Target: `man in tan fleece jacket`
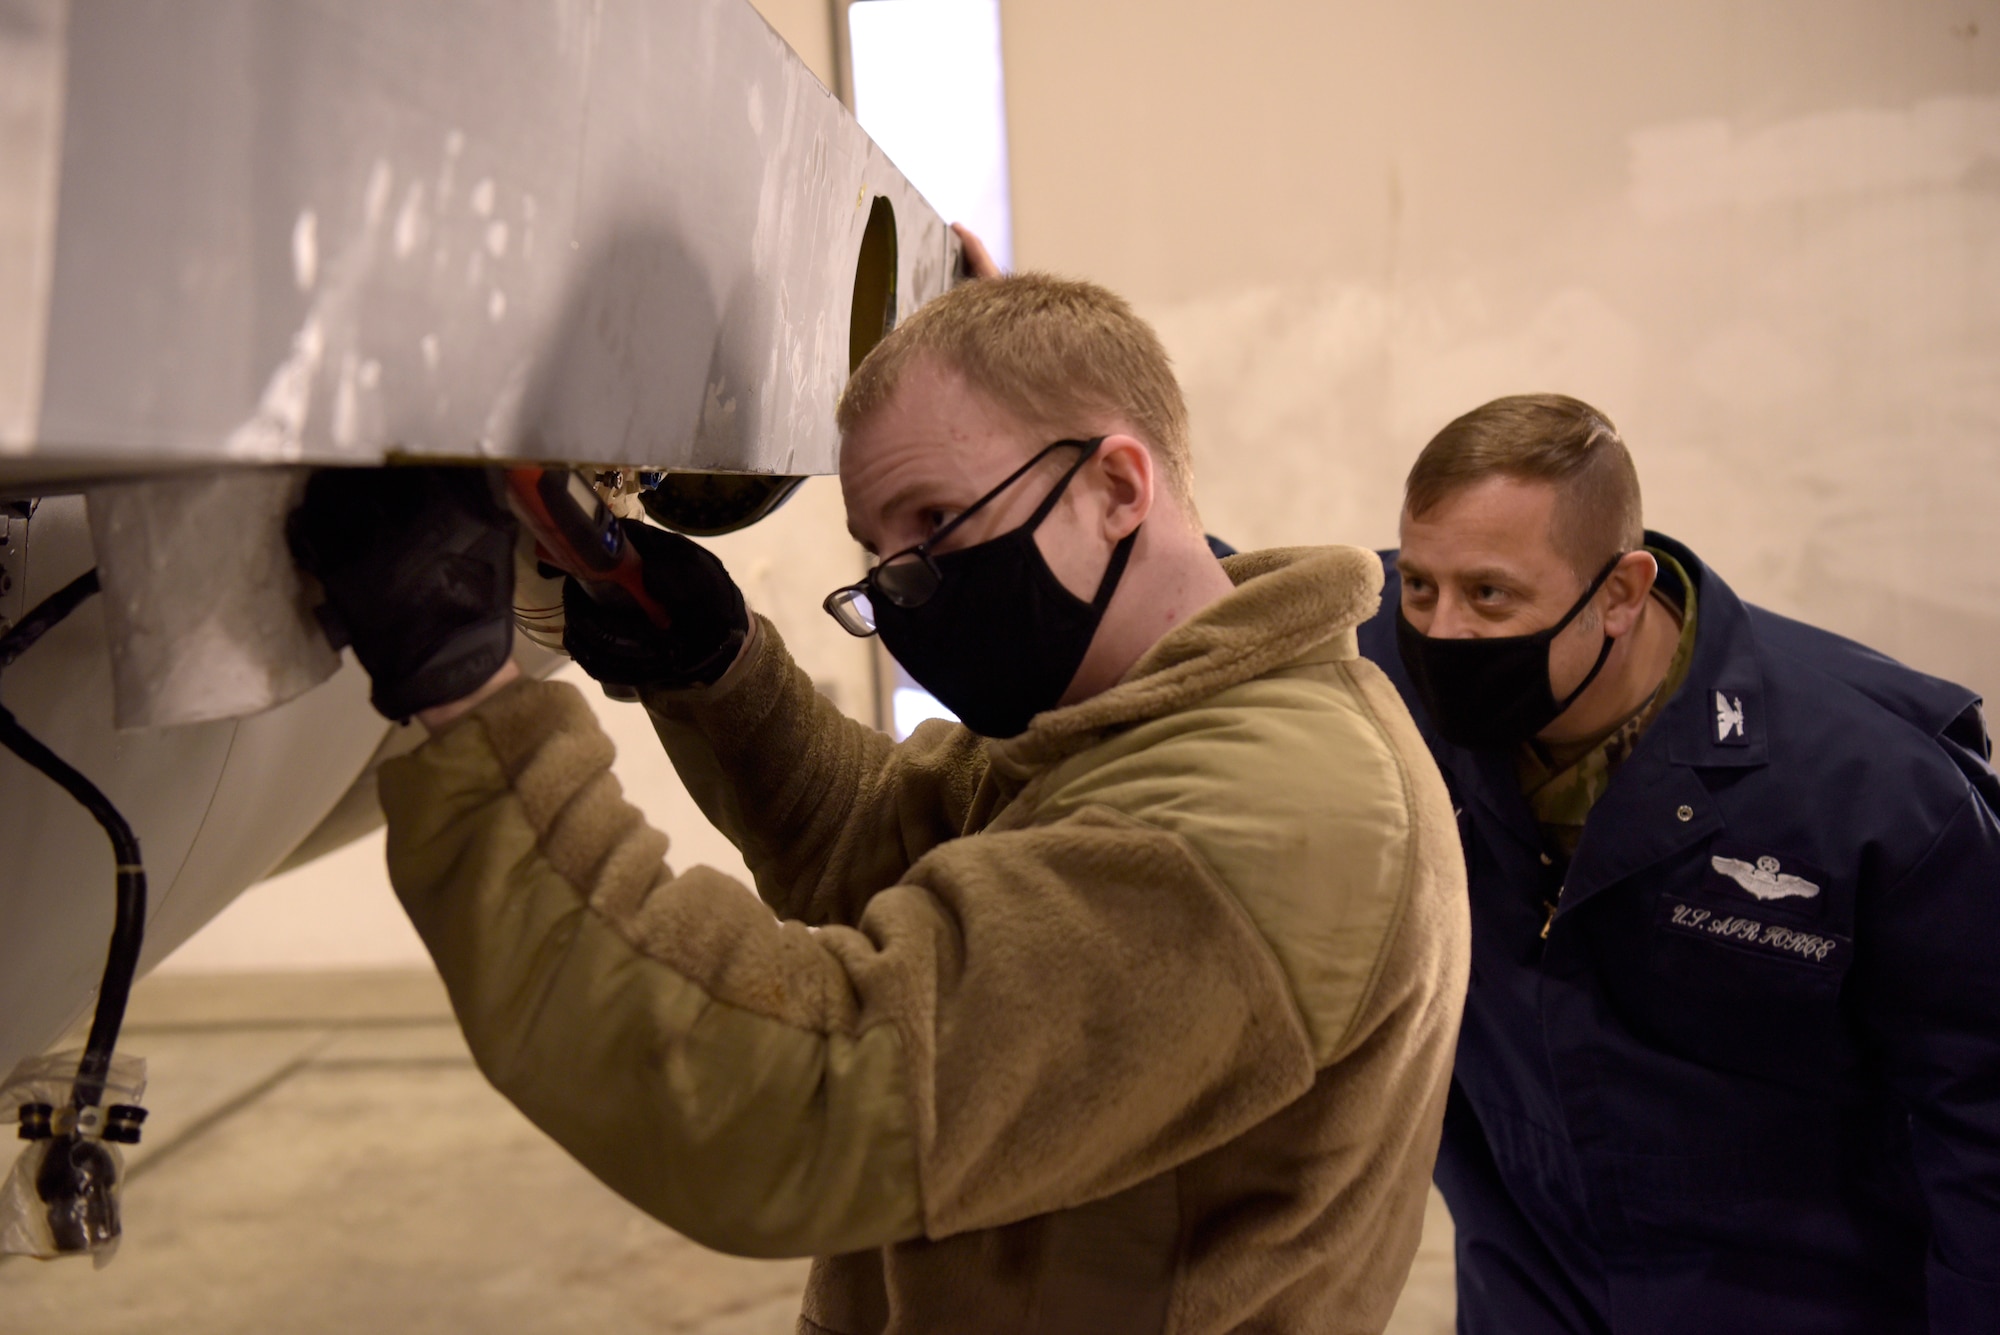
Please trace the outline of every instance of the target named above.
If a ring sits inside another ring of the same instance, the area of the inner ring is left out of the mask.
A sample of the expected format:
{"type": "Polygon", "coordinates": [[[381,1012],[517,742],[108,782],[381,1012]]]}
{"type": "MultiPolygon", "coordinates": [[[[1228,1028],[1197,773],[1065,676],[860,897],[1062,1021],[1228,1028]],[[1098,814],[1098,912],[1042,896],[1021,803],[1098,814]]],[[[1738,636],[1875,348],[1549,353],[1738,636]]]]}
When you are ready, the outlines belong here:
{"type": "MultiPolygon", "coordinates": [[[[1188,478],[1185,412],[1159,342],[1119,299],[1097,288],[1029,275],[956,288],[888,336],[857,372],[841,404],[842,484],[853,534],[882,561],[828,605],[852,631],[879,631],[911,672],[986,731],[932,721],[902,744],[842,716],[812,689],[769,621],[749,619],[714,559],[680,538],[632,526],[652,587],[676,606],[676,635],[570,593],[569,645],[594,675],[636,686],[686,784],[754,871],[758,899],[712,868],[670,869],[667,840],[619,796],[609,743],[573,688],[522,680],[461,649],[410,648],[412,618],[374,634],[377,688],[423,718],[436,736],[382,771],[392,880],[441,972],[478,1062],[499,1089],[611,1187],[699,1242],[743,1255],[816,1255],[801,1332],[1368,1332],[1386,1324],[1416,1248],[1466,979],[1467,927],[1461,857],[1447,795],[1398,695],[1355,646],[1383,582],[1375,556],[1352,548],[1275,550],[1215,562],[1205,548],[1188,478]]],[[[321,549],[309,560],[350,622],[384,614],[381,578],[352,579],[321,549]]],[[[434,567],[466,558],[422,556],[433,517],[370,527],[372,544],[434,567]]]]}

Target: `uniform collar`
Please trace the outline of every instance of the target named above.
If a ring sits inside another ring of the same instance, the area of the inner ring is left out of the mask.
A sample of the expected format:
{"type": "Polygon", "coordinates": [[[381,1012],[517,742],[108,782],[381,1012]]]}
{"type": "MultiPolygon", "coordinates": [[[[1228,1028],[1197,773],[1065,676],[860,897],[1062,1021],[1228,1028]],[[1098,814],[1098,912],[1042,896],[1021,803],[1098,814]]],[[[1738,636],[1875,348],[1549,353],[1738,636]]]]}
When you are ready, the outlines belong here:
{"type": "Polygon", "coordinates": [[[1719,834],[1724,825],[1720,809],[1698,770],[1713,768],[1748,768],[1768,764],[1768,730],[1764,713],[1763,677],[1746,608],[1731,590],[1686,547],[1663,535],[1647,532],[1646,543],[1674,557],[1694,586],[1697,605],[1694,654],[1687,677],[1592,808],[1560,895],[1556,921],[1567,916],[1604,889],[1719,834]]]}
{"type": "MultiPolygon", "coordinates": [[[[1649,531],[1645,541],[1675,557],[1695,587],[1698,607],[1694,656],[1686,679],[1651,727],[1672,763],[1700,768],[1747,768],[1769,764],[1769,732],[1764,707],[1763,674],[1747,609],[1726,583],[1684,545],[1664,535],[1649,531]]],[[[1642,740],[1640,752],[1650,749],[1642,740]]]]}

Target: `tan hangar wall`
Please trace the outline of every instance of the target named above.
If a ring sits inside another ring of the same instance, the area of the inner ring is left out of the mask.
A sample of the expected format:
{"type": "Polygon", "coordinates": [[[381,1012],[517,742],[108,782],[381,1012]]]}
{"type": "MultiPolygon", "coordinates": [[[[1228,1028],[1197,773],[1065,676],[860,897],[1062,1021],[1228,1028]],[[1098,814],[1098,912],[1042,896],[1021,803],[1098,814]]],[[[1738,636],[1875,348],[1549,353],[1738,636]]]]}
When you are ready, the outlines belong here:
{"type": "Polygon", "coordinates": [[[1991,0],[1699,0],[1663,7],[1562,0],[1526,7],[1443,0],[1370,7],[1286,0],[1006,0],[1003,14],[1018,262],[1094,278],[1131,296],[1168,341],[1192,401],[1203,512],[1212,530],[1241,545],[1394,541],[1402,475],[1427,438],[1456,414],[1503,393],[1559,389],[1590,400],[1617,421],[1639,460],[1651,524],[1691,544],[1744,594],[2000,696],[2000,5],[1991,0]]]}

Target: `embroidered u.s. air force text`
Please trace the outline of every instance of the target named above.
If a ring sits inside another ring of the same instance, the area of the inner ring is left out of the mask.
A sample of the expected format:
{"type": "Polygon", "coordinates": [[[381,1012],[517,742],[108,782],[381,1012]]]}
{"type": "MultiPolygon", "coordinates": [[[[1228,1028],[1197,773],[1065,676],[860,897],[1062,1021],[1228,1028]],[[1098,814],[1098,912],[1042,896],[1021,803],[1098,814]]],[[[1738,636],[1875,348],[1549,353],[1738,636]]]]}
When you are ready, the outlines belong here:
{"type": "Polygon", "coordinates": [[[1756,916],[1719,910],[1669,896],[1663,898],[1660,919],[1663,926],[1717,943],[1766,955],[1824,967],[1833,967],[1844,963],[1849,943],[1847,938],[1768,921],[1756,916]]]}

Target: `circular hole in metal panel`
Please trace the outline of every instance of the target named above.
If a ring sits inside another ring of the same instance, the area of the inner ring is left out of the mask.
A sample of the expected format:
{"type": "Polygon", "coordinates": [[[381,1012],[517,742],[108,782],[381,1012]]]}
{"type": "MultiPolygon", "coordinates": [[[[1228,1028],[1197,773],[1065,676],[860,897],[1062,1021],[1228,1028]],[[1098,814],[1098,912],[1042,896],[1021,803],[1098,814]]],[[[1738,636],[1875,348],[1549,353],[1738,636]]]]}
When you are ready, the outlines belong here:
{"type": "Polygon", "coordinates": [[[877,195],[872,204],[857,259],[850,314],[849,363],[851,373],[895,323],[897,311],[897,239],[894,212],[888,199],[877,195]]]}

